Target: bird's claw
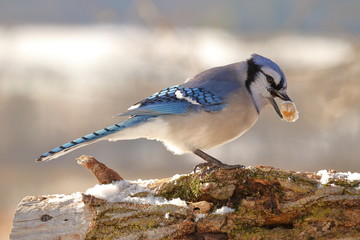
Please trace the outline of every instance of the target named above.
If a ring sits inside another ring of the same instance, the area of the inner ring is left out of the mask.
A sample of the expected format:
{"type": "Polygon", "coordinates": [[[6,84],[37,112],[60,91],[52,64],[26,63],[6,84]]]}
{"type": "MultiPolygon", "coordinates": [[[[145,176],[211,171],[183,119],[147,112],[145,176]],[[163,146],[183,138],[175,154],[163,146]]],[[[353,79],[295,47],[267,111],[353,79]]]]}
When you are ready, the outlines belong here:
{"type": "Polygon", "coordinates": [[[234,169],[238,169],[245,168],[245,166],[240,164],[232,165],[222,163],[218,164],[205,162],[203,163],[197,164],[194,168],[194,173],[199,169],[208,168],[202,173],[206,174],[210,173],[215,170],[220,169],[230,169],[228,170],[234,169]]]}

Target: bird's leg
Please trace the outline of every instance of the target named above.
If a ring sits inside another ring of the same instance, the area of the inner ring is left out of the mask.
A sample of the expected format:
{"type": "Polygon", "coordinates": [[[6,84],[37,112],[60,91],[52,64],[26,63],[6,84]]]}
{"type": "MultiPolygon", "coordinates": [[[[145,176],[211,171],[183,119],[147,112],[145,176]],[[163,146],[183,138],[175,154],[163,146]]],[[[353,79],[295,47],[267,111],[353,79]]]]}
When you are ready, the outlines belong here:
{"type": "Polygon", "coordinates": [[[224,165],[223,163],[215,158],[204,152],[199,149],[196,149],[193,153],[195,154],[207,162],[207,163],[217,165],[224,165]]]}
{"type": "Polygon", "coordinates": [[[222,162],[215,158],[204,152],[199,149],[196,149],[196,150],[192,152],[207,162],[205,163],[201,163],[195,166],[194,171],[195,172],[197,168],[200,168],[206,166],[212,166],[213,169],[215,167],[220,168],[232,169],[237,168],[243,168],[246,166],[242,165],[230,165],[222,163],[222,162]]]}

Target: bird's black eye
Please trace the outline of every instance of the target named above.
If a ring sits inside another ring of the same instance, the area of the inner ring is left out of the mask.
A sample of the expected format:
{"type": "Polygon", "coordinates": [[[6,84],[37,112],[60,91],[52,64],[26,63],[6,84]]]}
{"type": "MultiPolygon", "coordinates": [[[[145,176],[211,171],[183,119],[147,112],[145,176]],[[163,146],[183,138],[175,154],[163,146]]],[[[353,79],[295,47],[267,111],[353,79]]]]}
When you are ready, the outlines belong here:
{"type": "Polygon", "coordinates": [[[266,75],[265,75],[268,82],[268,83],[273,84],[274,82],[274,78],[272,76],[266,75]]]}

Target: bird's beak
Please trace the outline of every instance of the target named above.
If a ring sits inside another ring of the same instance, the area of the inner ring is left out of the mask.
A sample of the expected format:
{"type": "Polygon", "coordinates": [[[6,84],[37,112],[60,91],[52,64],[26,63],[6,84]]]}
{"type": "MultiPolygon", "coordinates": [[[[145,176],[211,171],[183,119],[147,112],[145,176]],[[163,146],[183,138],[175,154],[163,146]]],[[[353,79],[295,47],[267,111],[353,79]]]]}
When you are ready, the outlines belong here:
{"type": "Polygon", "coordinates": [[[282,115],[280,110],[275,100],[276,97],[278,97],[283,100],[292,102],[292,101],[286,93],[287,92],[281,92],[274,89],[270,89],[269,91],[272,96],[273,97],[269,97],[269,100],[272,105],[279,116],[281,118],[283,118],[283,115],[282,115]]]}

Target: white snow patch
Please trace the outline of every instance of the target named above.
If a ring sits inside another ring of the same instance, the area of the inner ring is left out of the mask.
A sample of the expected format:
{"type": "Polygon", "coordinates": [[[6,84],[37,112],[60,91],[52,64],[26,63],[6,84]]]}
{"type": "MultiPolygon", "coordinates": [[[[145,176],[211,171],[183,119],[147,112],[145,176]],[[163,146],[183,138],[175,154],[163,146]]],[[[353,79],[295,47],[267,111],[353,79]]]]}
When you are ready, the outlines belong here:
{"type": "Polygon", "coordinates": [[[225,206],[221,207],[221,208],[216,210],[213,214],[221,214],[221,215],[233,212],[235,211],[235,209],[225,206]]]}
{"type": "Polygon", "coordinates": [[[317,173],[317,175],[320,175],[321,177],[320,181],[322,185],[323,184],[326,184],[329,180],[330,176],[327,170],[319,170],[317,173]]]}
{"type": "Polygon", "coordinates": [[[88,189],[85,193],[96,197],[102,199],[106,200],[109,202],[128,202],[132,203],[143,204],[159,205],[170,204],[185,207],[187,206],[186,202],[178,198],[170,200],[160,197],[153,196],[154,192],[140,185],[147,185],[148,181],[138,180],[134,183],[126,180],[121,181],[114,182],[111,184],[96,185],[93,187],[88,189]],[[149,194],[145,197],[134,197],[134,195],[142,192],[146,192],[149,194]]]}
{"type": "Polygon", "coordinates": [[[183,176],[187,176],[189,174],[176,174],[168,180],[171,181],[169,182],[177,180],[178,179],[183,176]]]}
{"type": "Polygon", "coordinates": [[[350,181],[353,181],[360,180],[360,173],[352,173],[346,178],[350,181]]]}
{"type": "Polygon", "coordinates": [[[198,214],[194,214],[196,215],[195,222],[198,222],[200,219],[205,217],[207,215],[205,214],[200,213],[198,214]]]}
{"type": "Polygon", "coordinates": [[[171,200],[167,200],[163,198],[161,199],[164,199],[165,202],[161,204],[159,204],[157,205],[170,204],[175,205],[183,207],[187,207],[187,206],[186,202],[180,199],[181,198],[176,198],[171,200]]]}
{"type": "Polygon", "coordinates": [[[321,176],[320,183],[323,184],[327,184],[330,180],[335,178],[338,179],[343,179],[347,180],[351,182],[353,181],[360,180],[360,173],[342,172],[330,172],[326,170],[319,170],[317,173],[317,175],[321,176]]]}
{"type": "Polygon", "coordinates": [[[129,181],[130,183],[139,185],[140,186],[145,188],[149,185],[154,183],[159,179],[151,179],[147,180],[137,179],[138,180],[129,181]]]}

